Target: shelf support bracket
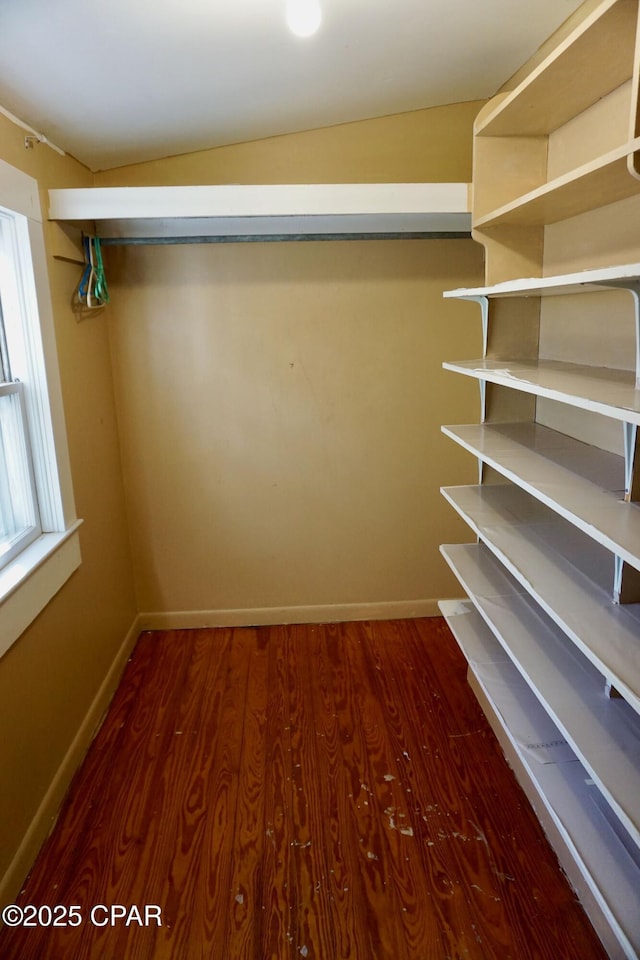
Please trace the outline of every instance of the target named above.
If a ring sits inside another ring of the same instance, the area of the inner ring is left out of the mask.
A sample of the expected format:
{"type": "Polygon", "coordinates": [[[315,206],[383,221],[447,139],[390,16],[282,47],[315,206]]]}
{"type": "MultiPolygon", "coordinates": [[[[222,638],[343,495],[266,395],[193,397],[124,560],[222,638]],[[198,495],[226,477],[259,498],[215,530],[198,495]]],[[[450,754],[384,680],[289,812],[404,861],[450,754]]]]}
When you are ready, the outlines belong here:
{"type": "Polygon", "coordinates": [[[624,280],[614,280],[602,281],[596,285],[604,287],[625,289],[632,295],[634,307],[635,333],[635,376],[636,388],[640,388],[640,281],[624,280]]]}
{"type": "Polygon", "coordinates": [[[622,697],[621,693],[618,690],[613,684],[610,679],[605,679],[605,696],[610,699],[621,699],[622,697]]]}
{"type": "Polygon", "coordinates": [[[640,500],[640,476],[636,468],[639,452],[638,448],[639,438],[637,425],[632,423],[624,422],[623,427],[624,455],[625,483],[625,501],[631,502],[640,500]]]}
{"type": "Polygon", "coordinates": [[[636,603],[640,601],[640,572],[633,567],[622,558],[616,555],[614,566],[614,579],[613,602],[617,604],[636,603]]]}
{"type": "Polygon", "coordinates": [[[468,295],[457,297],[455,299],[465,300],[479,304],[481,309],[482,335],[482,354],[483,358],[487,356],[488,340],[489,318],[489,297],[481,295],[468,295]]]}
{"type": "Polygon", "coordinates": [[[480,419],[483,424],[486,420],[487,389],[487,382],[483,379],[478,380],[480,395],[480,406],[481,410],[480,419]]]}
{"type": "Polygon", "coordinates": [[[614,595],[613,597],[614,603],[619,604],[621,601],[622,582],[624,563],[623,559],[617,555],[615,556],[614,571],[614,587],[613,591],[614,595]]]}
{"type": "MultiPolygon", "coordinates": [[[[640,471],[636,469],[640,453],[639,449],[640,437],[637,425],[629,422],[623,422],[625,489],[624,501],[628,503],[640,500],[640,471]]],[[[613,599],[615,604],[634,603],[640,601],[640,572],[628,563],[622,557],[615,555],[614,574],[613,599]]]]}
{"type": "Polygon", "coordinates": [[[636,284],[627,288],[632,295],[634,303],[635,329],[635,344],[636,350],[635,365],[636,387],[640,387],[640,284],[636,284]]]}
{"type": "MultiPolygon", "coordinates": [[[[481,312],[482,338],[482,358],[487,357],[489,322],[489,297],[481,295],[470,295],[456,298],[476,303],[480,306],[481,312]]],[[[484,423],[486,418],[486,411],[487,397],[486,382],[483,380],[479,380],[481,417],[481,422],[484,423]]],[[[479,460],[479,465],[480,483],[482,476],[482,465],[479,460]]]]}

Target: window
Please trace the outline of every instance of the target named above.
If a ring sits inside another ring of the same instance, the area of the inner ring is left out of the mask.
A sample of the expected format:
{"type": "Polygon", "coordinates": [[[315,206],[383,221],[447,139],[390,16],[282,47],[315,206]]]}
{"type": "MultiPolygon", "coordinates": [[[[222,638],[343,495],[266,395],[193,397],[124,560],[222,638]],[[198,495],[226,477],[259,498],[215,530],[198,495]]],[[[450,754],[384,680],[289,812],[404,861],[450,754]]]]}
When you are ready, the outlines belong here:
{"type": "MultiPolygon", "coordinates": [[[[24,384],[13,377],[4,315],[3,302],[10,302],[12,311],[16,309],[16,273],[6,236],[12,225],[12,216],[6,211],[0,209],[0,567],[4,566],[42,533],[32,463],[24,394],[24,384]]],[[[19,321],[14,327],[20,327],[19,321]]]]}
{"type": "Polygon", "coordinates": [[[37,181],[0,160],[0,655],[12,644],[77,567],[80,557],[64,424],[37,181]]]}

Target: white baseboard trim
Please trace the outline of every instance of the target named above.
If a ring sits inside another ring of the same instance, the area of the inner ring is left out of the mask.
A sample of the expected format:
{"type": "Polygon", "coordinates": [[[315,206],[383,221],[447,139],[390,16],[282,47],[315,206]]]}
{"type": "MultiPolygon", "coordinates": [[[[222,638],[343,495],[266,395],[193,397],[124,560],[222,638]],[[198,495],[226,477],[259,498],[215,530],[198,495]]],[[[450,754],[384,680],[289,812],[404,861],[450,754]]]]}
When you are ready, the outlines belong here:
{"type": "Polygon", "coordinates": [[[436,599],[423,599],[410,601],[395,601],[375,603],[341,604],[283,607],[162,612],[146,612],[139,615],[140,630],[197,629],[195,628],[258,626],[305,623],[327,623],[366,620],[402,619],[441,616],[436,599]]]}
{"type": "Polygon", "coordinates": [[[54,825],[62,802],[75,772],[80,765],[99,726],[118,684],[125,665],[140,633],[139,618],[137,614],[115,657],[68,750],[26,832],[10,865],[0,882],[0,903],[10,903],[16,898],[41,847],[54,825]]]}

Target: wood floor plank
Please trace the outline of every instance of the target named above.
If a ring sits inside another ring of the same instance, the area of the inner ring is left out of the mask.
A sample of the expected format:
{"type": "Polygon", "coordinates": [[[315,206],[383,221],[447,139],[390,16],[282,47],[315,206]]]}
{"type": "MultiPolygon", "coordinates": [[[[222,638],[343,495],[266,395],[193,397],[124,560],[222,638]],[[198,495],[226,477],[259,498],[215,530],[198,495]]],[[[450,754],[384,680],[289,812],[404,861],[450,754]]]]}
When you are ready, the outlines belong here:
{"type": "Polygon", "coordinates": [[[187,943],[189,925],[183,917],[183,905],[191,901],[197,911],[198,903],[193,897],[194,869],[199,864],[201,840],[206,818],[206,785],[213,762],[208,744],[219,718],[227,659],[231,645],[230,633],[221,633],[218,638],[218,657],[213,659],[210,654],[210,641],[205,631],[193,635],[185,634],[181,638],[185,657],[189,656],[189,668],[180,687],[180,697],[172,716],[159,737],[164,752],[157,764],[159,773],[151,803],[147,809],[147,835],[138,865],[138,883],[125,886],[121,879],[117,893],[127,897],[127,902],[136,902],[135,897],[142,888],[152,903],[163,904],[164,924],[160,930],[154,930],[155,940],[154,950],[158,957],[173,957],[175,945],[187,943]]]}
{"type": "Polygon", "coordinates": [[[414,816],[415,795],[410,772],[411,760],[404,732],[402,703],[389,700],[386,679],[390,672],[388,663],[380,670],[370,655],[371,635],[370,624],[359,624],[358,628],[360,639],[357,649],[361,660],[360,671],[363,678],[361,719],[368,754],[376,759],[370,792],[370,802],[375,808],[375,814],[383,826],[383,841],[381,857],[384,861],[387,884],[394,892],[394,921],[403,935],[409,956],[438,957],[445,955],[440,928],[436,921],[431,887],[427,882],[416,847],[419,842],[419,826],[414,816]]]}
{"type": "Polygon", "coordinates": [[[290,644],[288,648],[289,708],[292,800],[291,813],[294,825],[291,858],[290,892],[295,904],[292,946],[292,956],[306,955],[313,950],[315,956],[335,956],[335,948],[331,925],[324,920],[332,914],[331,888],[327,881],[331,867],[326,855],[324,834],[330,811],[325,805],[327,797],[320,785],[326,777],[326,771],[318,766],[321,758],[317,750],[315,716],[310,667],[311,654],[310,645],[302,641],[303,628],[294,626],[289,629],[290,644]]]}
{"type": "Polygon", "coordinates": [[[332,895],[339,917],[337,944],[341,950],[340,957],[358,957],[362,951],[376,957],[374,945],[380,940],[377,918],[372,916],[371,904],[369,860],[357,814],[364,776],[358,762],[354,762],[359,745],[354,745],[354,717],[346,707],[348,700],[347,676],[340,627],[333,625],[318,628],[318,657],[321,670],[322,686],[316,683],[316,702],[321,701],[325,717],[326,746],[331,749],[331,761],[335,768],[335,777],[331,787],[325,785],[325,792],[330,789],[333,814],[331,829],[333,854],[329,876],[332,882],[332,895]]]}
{"type": "Polygon", "coordinates": [[[295,826],[292,815],[292,761],[291,757],[288,683],[289,667],[288,655],[289,641],[289,628],[277,626],[265,629],[269,645],[268,702],[266,722],[266,783],[264,821],[263,888],[260,950],[255,956],[269,960],[287,960],[292,955],[291,946],[293,939],[293,905],[291,893],[291,860],[295,826]]]}
{"type": "Polygon", "coordinates": [[[428,715],[429,704],[423,689],[412,689],[410,681],[415,664],[403,653],[401,639],[391,629],[380,637],[375,624],[365,624],[367,659],[371,665],[370,684],[374,702],[379,704],[389,749],[395,761],[394,800],[390,807],[389,828],[405,837],[406,853],[420,882],[419,895],[413,906],[416,935],[424,928],[422,935],[424,957],[433,959],[463,950],[461,955],[476,956],[466,943],[458,943],[454,930],[463,933],[470,926],[465,902],[460,903],[456,895],[456,883],[438,854],[437,843],[447,821],[441,815],[438,799],[441,782],[432,780],[431,769],[425,762],[425,738],[420,733],[420,725],[428,715]]]}
{"type": "Polygon", "coordinates": [[[373,960],[604,960],[605,954],[568,885],[466,682],[466,665],[443,620],[430,620],[143,633],[109,711],[19,899],[20,904],[80,904],[86,921],[78,928],[4,928],[0,933],[0,958],[9,960],[373,960]],[[159,904],[163,925],[92,925],[87,919],[92,904],[159,904]]]}
{"type": "Polygon", "coordinates": [[[323,850],[321,874],[315,884],[325,892],[324,903],[333,940],[331,956],[339,960],[346,960],[357,955],[358,943],[363,941],[364,912],[362,908],[363,886],[359,872],[353,869],[358,849],[358,839],[352,829],[349,804],[350,780],[343,756],[340,727],[334,691],[331,665],[326,640],[327,629],[312,626],[309,630],[306,655],[308,694],[315,720],[315,749],[317,774],[309,789],[316,788],[321,816],[320,842],[323,850]]]}
{"type": "Polygon", "coordinates": [[[187,865],[192,879],[188,885],[186,876],[176,922],[186,921],[188,928],[186,947],[182,952],[174,948],[171,960],[184,956],[198,959],[208,956],[211,943],[225,945],[229,944],[234,896],[232,879],[234,863],[242,744],[253,630],[233,630],[231,647],[226,667],[218,720],[210,724],[204,738],[211,761],[209,775],[202,791],[198,788],[195,801],[199,810],[203,811],[201,837],[196,861],[187,865]]]}
{"type": "Polygon", "coordinates": [[[368,695],[359,638],[355,637],[353,642],[344,644],[342,634],[338,633],[339,650],[335,655],[339,657],[337,675],[340,679],[337,698],[344,762],[350,774],[349,810],[347,821],[359,843],[355,857],[355,868],[359,870],[362,881],[361,913],[365,935],[359,942],[358,956],[372,955],[383,960],[410,957],[404,935],[398,924],[400,908],[391,875],[390,858],[386,847],[384,825],[378,814],[378,806],[370,800],[376,791],[376,780],[380,777],[385,798],[390,794],[385,776],[392,776],[393,765],[385,758],[383,742],[367,735],[366,713],[368,706],[368,695]]]}
{"type": "Polygon", "coordinates": [[[251,960],[261,954],[264,881],[262,866],[265,832],[266,742],[266,725],[269,696],[269,661],[267,636],[253,630],[248,654],[249,667],[243,723],[234,838],[231,862],[230,901],[230,921],[227,954],[239,960],[251,960]]]}

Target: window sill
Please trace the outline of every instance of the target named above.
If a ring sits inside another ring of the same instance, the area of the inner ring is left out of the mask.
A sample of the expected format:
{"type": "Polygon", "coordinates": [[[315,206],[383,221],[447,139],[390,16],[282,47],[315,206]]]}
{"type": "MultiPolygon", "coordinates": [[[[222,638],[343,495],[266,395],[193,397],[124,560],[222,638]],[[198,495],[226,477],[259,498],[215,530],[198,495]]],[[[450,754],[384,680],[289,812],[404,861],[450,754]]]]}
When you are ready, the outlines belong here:
{"type": "Polygon", "coordinates": [[[75,521],[65,532],[45,533],[0,571],[0,655],[1,657],[26,629],[79,566],[81,561],[78,531],[82,521],[75,521]]]}

